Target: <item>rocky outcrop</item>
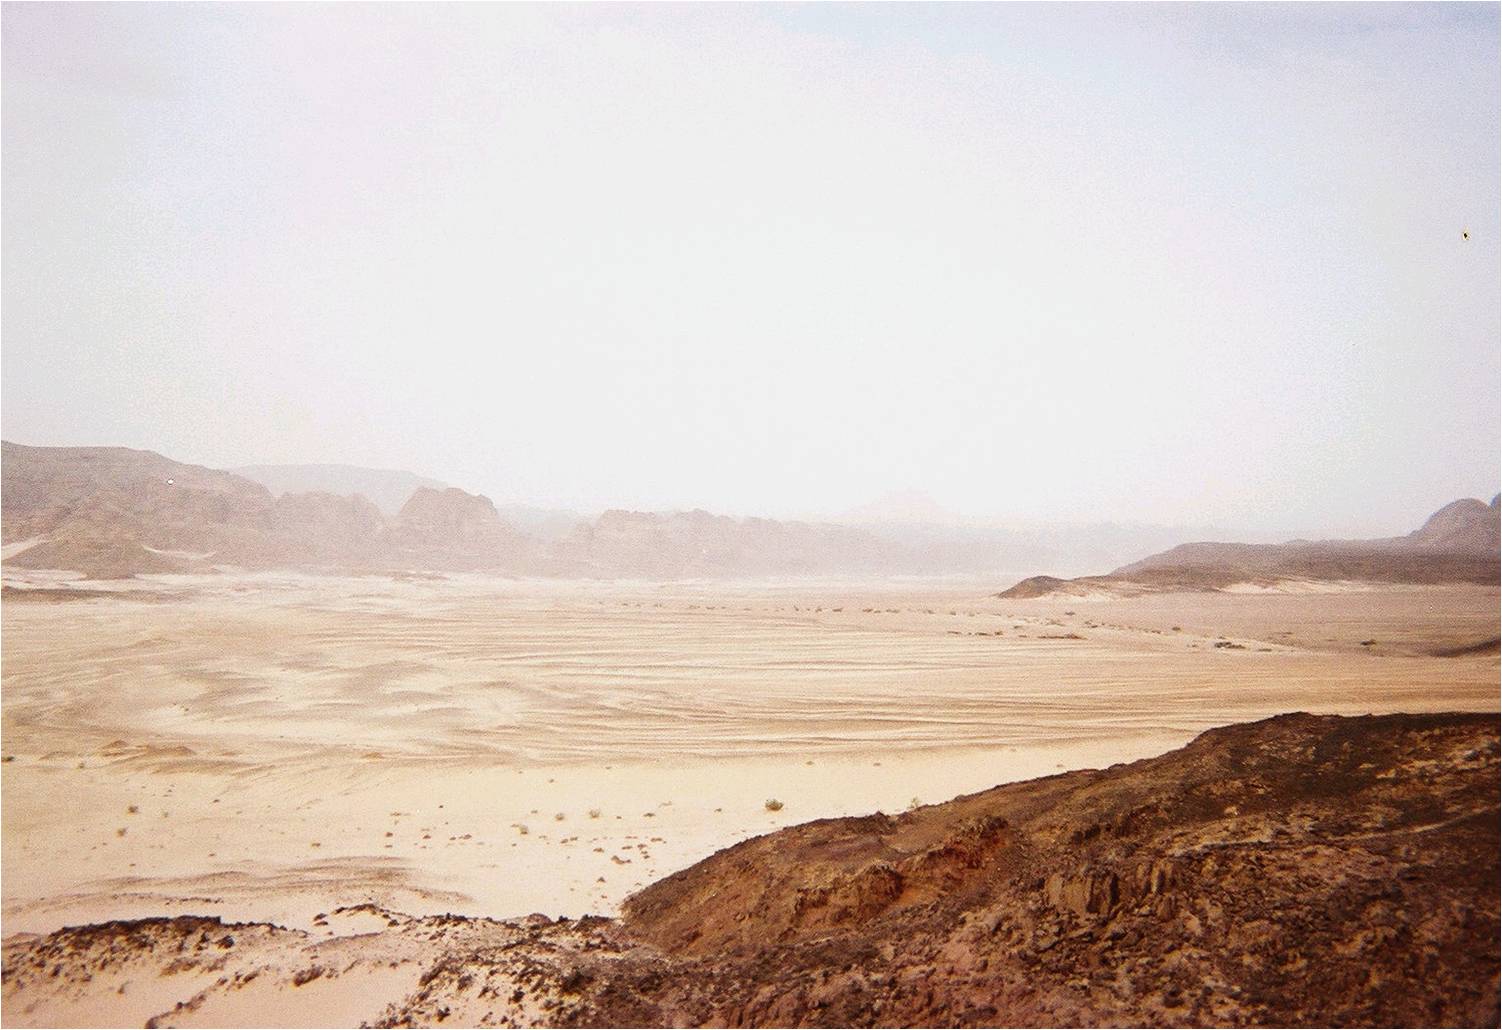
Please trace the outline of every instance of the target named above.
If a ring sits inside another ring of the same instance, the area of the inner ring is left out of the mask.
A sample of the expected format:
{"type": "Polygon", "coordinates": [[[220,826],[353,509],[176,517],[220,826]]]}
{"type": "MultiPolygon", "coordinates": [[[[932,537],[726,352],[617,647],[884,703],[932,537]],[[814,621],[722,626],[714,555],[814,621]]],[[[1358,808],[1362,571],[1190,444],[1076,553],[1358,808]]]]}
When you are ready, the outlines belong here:
{"type": "Polygon", "coordinates": [[[395,558],[405,564],[433,568],[458,569],[499,569],[527,560],[527,539],[503,522],[489,498],[453,488],[437,489],[422,487],[415,491],[392,522],[387,538],[395,558]]]}
{"type": "Polygon", "coordinates": [[[101,579],[141,572],[178,571],[198,567],[207,560],[234,562],[269,550],[272,546],[274,501],[264,488],[224,472],[175,462],[153,453],[122,448],[36,448],[7,443],[3,444],[3,530],[6,543],[37,538],[43,542],[9,560],[19,566],[76,570],[101,579]]]}
{"type": "Polygon", "coordinates": [[[18,567],[73,570],[92,578],[120,578],[143,573],[206,571],[222,566],[368,570],[419,566],[437,569],[494,569],[528,562],[525,540],[502,521],[490,501],[458,490],[420,487],[391,521],[363,495],[341,496],[325,492],[285,493],[275,499],[265,487],[230,473],[179,463],[154,453],[120,448],[38,448],[5,443],[3,455],[4,542],[36,541],[6,561],[18,567]]]}
{"type": "Polygon", "coordinates": [[[235,995],[253,981],[261,1022],[289,1018],[312,992],[347,1025],[753,1026],[1496,1025],[1499,1019],[1499,745],[1497,715],[1403,715],[1356,718],[1293,715],[1207,732],[1184,748],[1152,760],[1012,784],[906,813],[813,822],[746,840],[629,898],[623,919],[493,921],[441,915],[417,919],[362,905],[330,915],[331,924],[358,917],[360,934],[321,938],[277,927],[184,917],[80,928],[6,941],[4,983],[6,1020],[45,1025],[49,1015],[87,1010],[100,1021],[213,1024],[247,1008],[235,995]],[[181,1001],[120,986],[125,982],[180,983],[181,1001]]]}
{"type": "Polygon", "coordinates": [[[423,487],[416,490],[398,513],[394,527],[397,531],[436,541],[481,537],[504,527],[493,503],[486,496],[470,494],[457,488],[436,489],[423,487]]]}
{"type": "Polygon", "coordinates": [[[744,843],[652,886],[628,901],[624,926],[681,963],[660,1021],[744,1025],[1495,1025],[1498,1017],[1498,720],[1496,716],[1397,716],[1351,719],[1295,715],[1208,732],[1180,751],[1143,762],[1010,785],[904,815],[811,823],[744,843]]]}

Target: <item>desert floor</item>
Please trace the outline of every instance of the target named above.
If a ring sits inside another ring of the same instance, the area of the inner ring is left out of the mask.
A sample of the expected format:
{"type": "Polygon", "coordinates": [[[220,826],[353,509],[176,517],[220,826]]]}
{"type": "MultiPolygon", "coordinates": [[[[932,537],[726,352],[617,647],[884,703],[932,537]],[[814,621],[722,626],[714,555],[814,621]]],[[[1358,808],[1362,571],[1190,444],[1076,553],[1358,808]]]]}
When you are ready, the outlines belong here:
{"type": "Polygon", "coordinates": [[[1383,588],[1008,602],[989,597],[986,584],[642,584],[264,575],[155,580],[87,599],[60,601],[8,591],[3,608],[3,921],[6,935],[121,917],[199,913],[311,928],[316,914],[363,901],[405,911],[501,915],[614,913],[627,893],[745,837],[813,818],[905,809],[1012,780],[1160,754],[1212,726],[1296,710],[1331,713],[1497,709],[1500,671],[1496,652],[1442,658],[1434,653],[1498,636],[1496,587],[1383,588]]]}

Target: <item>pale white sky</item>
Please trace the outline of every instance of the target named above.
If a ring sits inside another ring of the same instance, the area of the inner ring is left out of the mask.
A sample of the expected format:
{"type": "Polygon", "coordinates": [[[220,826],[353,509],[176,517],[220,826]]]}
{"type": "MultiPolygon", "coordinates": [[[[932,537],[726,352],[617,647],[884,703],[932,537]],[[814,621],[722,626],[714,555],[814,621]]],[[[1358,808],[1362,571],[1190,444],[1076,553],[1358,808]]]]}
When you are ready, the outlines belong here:
{"type": "Polygon", "coordinates": [[[1401,533],[1448,499],[1497,490],[1499,455],[1499,42],[1497,5],[358,6],[5,4],[3,21],[3,435],[28,444],[126,444],[205,464],[337,462],[412,469],[508,501],[772,514],[839,512],[893,489],[918,489],[964,514],[1286,528],[1325,534],[1401,533]]]}

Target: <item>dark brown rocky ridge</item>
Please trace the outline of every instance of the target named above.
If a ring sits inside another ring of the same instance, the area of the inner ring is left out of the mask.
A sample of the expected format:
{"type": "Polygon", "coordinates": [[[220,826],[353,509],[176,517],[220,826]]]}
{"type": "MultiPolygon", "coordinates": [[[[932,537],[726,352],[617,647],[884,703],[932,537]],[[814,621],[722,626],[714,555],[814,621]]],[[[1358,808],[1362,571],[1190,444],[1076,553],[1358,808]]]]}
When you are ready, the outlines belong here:
{"type": "Polygon", "coordinates": [[[134,977],[172,969],[192,993],[155,1013],[155,1025],[211,1018],[216,1006],[260,976],[262,990],[297,992],[376,968],[411,969],[399,989],[360,1000],[362,1017],[380,1025],[1361,1025],[1496,1025],[1498,1021],[1498,716],[1492,715],[1321,717],[1299,714],[1209,731],[1181,750],[1141,762],[1012,784],[904,814],[816,821],[743,842],[632,896],[623,919],[493,921],[444,916],[415,919],[370,908],[380,932],[320,941],[297,931],[190,918],[111,924],[7,942],[4,974],[7,1023],[65,982],[75,1001],[95,989],[102,1013],[118,1003],[109,971],[127,965],[134,977]]]}

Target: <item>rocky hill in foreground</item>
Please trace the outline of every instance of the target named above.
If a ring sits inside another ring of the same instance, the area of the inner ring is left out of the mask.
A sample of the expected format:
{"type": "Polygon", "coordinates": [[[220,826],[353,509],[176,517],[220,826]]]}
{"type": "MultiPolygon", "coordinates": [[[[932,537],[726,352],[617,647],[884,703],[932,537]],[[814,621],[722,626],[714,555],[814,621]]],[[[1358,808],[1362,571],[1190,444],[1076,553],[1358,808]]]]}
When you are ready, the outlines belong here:
{"type": "Polygon", "coordinates": [[[1406,536],[1366,540],[1293,541],[1280,544],[1256,544],[1201,542],[1184,544],[1117,569],[1106,575],[1065,579],[1034,575],[996,596],[1011,599],[1051,596],[1082,596],[1095,593],[1126,594],[1173,590],[1218,590],[1241,584],[1264,586],[1293,581],[1313,582],[1462,583],[1497,583],[1502,572],[1502,518],[1497,497],[1489,504],[1474,498],[1453,501],[1430,516],[1421,527],[1406,536]]]}
{"type": "Polygon", "coordinates": [[[1012,784],[908,813],[810,822],[736,845],[631,897],[622,920],[414,918],[366,906],[329,915],[333,936],[189,917],[110,924],[6,941],[3,998],[7,1025],[57,1025],[86,1020],[122,1025],[283,1025],[316,1016],[325,1025],[829,1026],[1030,1025],[1498,1025],[1499,742],[1496,714],[1344,718],[1292,715],[1209,731],[1184,748],[1152,760],[1012,784]]]}

